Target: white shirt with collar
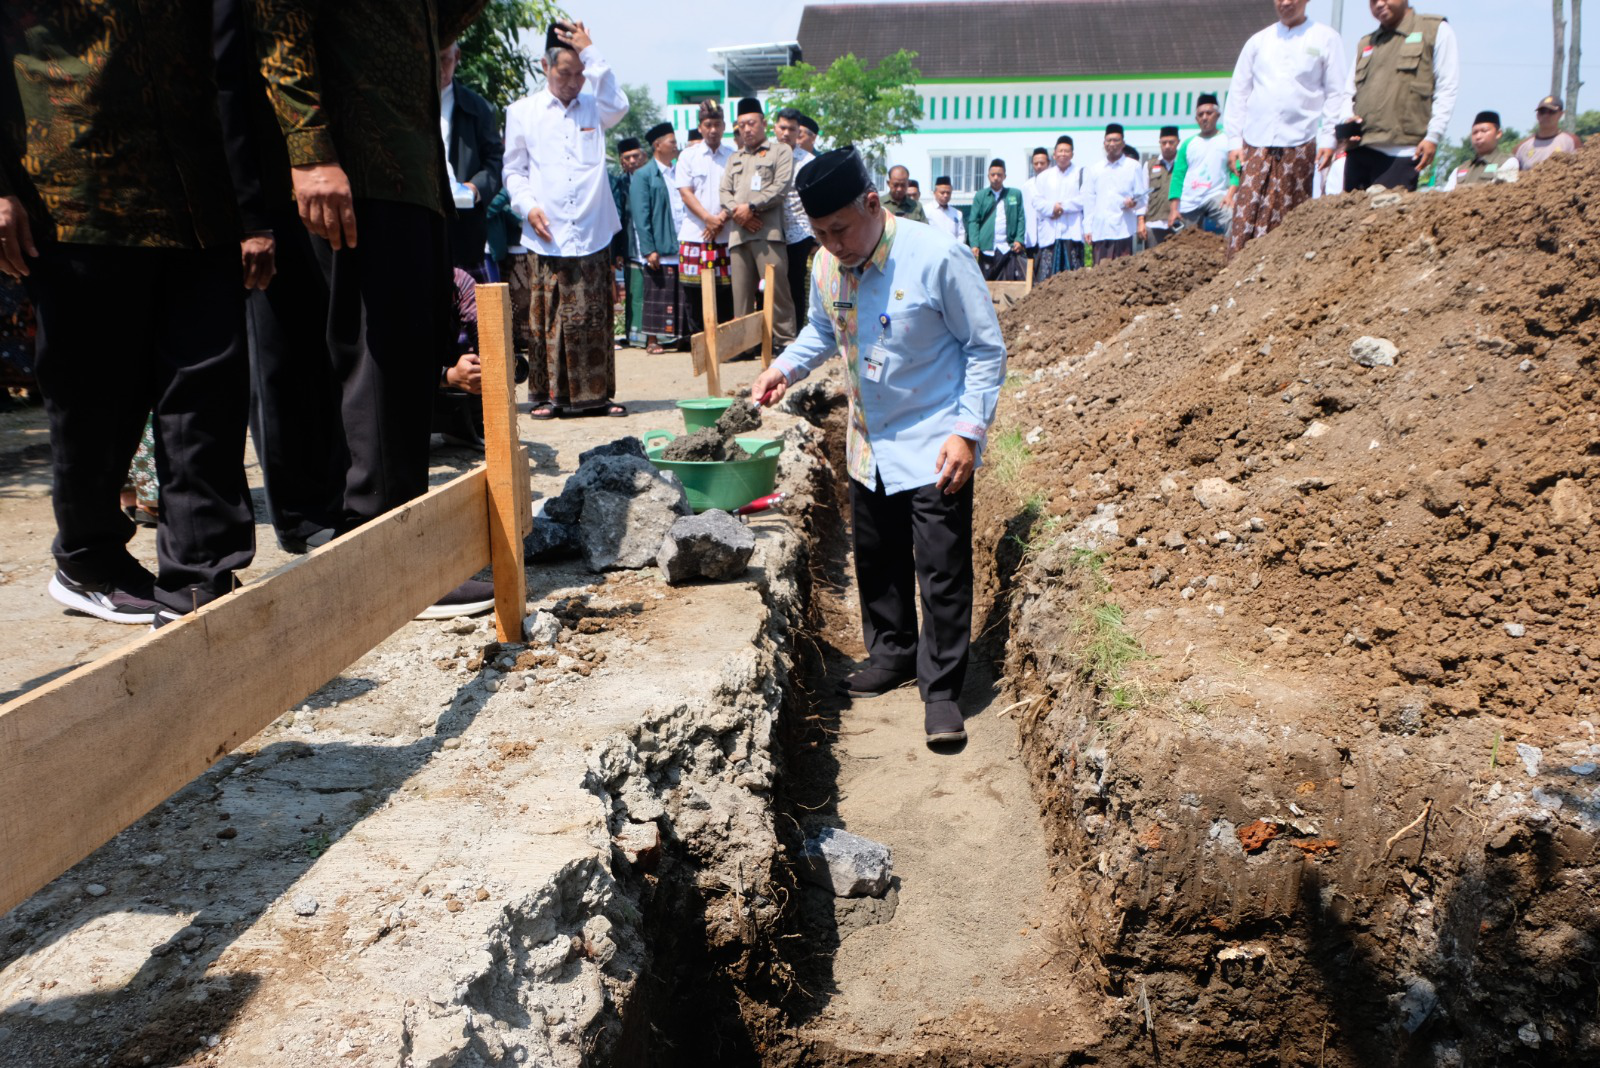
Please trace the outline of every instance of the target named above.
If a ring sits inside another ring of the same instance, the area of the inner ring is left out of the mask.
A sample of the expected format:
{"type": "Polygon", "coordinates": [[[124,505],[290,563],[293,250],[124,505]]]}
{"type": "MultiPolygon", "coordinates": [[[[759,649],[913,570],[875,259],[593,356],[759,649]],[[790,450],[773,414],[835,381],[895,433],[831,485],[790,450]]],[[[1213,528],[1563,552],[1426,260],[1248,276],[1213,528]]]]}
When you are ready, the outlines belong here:
{"type": "Polygon", "coordinates": [[[1033,175],[1022,183],[1021,190],[1025,214],[1025,231],[1023,241],[1025,248],[1037,248],[1041,242],[1039,227],[1040,214],[1039,203],[1036,192],[1039,175],[1033,175]]]}
{"type": "MultiPolygon", "coordinates": [[[[720,187],[724,171],[733,154],[733,149],[725,137],[714,154],[703,140],[692,144],[681,153],[676,168],[678,190],[688,190],[705,211],[714,214],[721,210],[720,187]]],[[[703,243],[705,239],[705,227],[697,215],[687,209],[678,236],[681,243],[703,243]]],[[[727,244],[727,228],[725,225],[714,243],[727,244]]]]}
{"type": "Polygon", "coordinates": [[[1239,150],[1246,144],[1260,148],[1294,148],[1315,140],[1319,148],[1334,148],[1334,128],[1350,111],[1351,101],[1344,46],[1339,34],[1328,26],[1307,18],[1292,29],[1279,21],[1253,35],[1245,45],[1235,66],[1224,119],[1230,149],[1239,150]]]}
{"type": "Polygon", "coordinates": [[[626,115],[630,105],[613,72],[593,45],[580,52],[586,86],[571,103],[564,105],[545,88],[512,104],[506,114],[504,181],[514,211],[523,222],[522,245],[544,256],[574,257],[590,255],[605,248],[621,226],[606,171],[606,132],[626,115]],[[526,221],[533,208],[542,208],[549,222],[551,240],[540,237],[526,221]]]}
{"type": "MultiPolygon", "coordinates": [[[[1003,187],[1000,193],[996,197],[994,220],[994,242],[993,251],[999,253],[1011,251],[1011,244],[1007,239],[1009,223],[1003,187]]],[[[1027,204],[1025,192],[1022,196],[1024,210],[1027,204]]]]}
{"type": "Polygon", "coordinates": [[[1039,198],[1040,238],[1041,247],[1048,247],[1061,240],[1083,241],[1083,216],[1084,168],[1074,160],[1063,170],[1053,163],[1037,178],[1037,194],[1039,198]],[[1052,213],[1058,202],[1062,207],[1062,215],[1052,217],[1052,213]]]}
{"type": "MultiPolygon", "coordinates": [[[[797,182],[792,181],[785,195],[783,215],[783,226],[786,244],[794,244],[814,236],[809,219],[805,212],[798,191],[797,182]]],[[[813,154],[797,146],[792,148],[793,158],[793,174],[797,177],[802,166],[815,158],[813,154]]]]}
{"type": "Polygon", "coordinates": [[[959,210],[952,206],[940,207],[936,202],[924,209],[931,225],[945,233],[964,245],[966,240],[966,230],[964,218],[959,210]]]}
{"type": "Polygon", "coordinates": [[[1124,155],[1113,162],[1106,159],[1087,171],[1084,179],[1085,231],[1096,241],[1118,240],[1136,236],[1138,216],[1145,213],[1148,196],[1147,178],[1141,164],[1124,155]],[[1131,197],[1135,203],[1133,208],[1124,208],[1124,201],[1131,197]]]}

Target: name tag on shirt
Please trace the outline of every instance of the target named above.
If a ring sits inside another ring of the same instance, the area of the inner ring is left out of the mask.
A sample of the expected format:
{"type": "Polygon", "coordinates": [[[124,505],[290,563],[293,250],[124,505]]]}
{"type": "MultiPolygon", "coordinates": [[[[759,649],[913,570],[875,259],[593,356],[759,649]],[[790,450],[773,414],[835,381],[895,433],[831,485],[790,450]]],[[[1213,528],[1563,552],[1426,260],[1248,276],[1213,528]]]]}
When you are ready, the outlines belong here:
{"type": "Polygon", "coordinates": [[[1419,32],[1412,32],[1405,39],[1405,43],[1409,44],[1414,43],[1422,43],[1424,39],[1423,33],[1419,32]]]}
{"type": "Polygon", "coordinates": [[[848,310],[854,308],[854,303],[845,301],[835,301],[831,303],[833,308],[843,310],[848,310]]]}
{"type": "Polygon", "coordinates": [[[1321,54],[1322,54],[1320,50],[1314,46],[1308,46],[1305,50],[1307,54],[1314,58],[1320,58],[1321,54]]]}
{"type": "Polygon", "coordinates": [[[750,190],[753,192],[759,192],[762,187],[762,178],[760,172],[752,172],[750,183],[750,190]]]}
{"type": "Polygon", "coordinates": [[[863,359],[862,374],[865,379],[875,383],[881,380],[887,358],[887,354],[880,345],[863,359]]]}

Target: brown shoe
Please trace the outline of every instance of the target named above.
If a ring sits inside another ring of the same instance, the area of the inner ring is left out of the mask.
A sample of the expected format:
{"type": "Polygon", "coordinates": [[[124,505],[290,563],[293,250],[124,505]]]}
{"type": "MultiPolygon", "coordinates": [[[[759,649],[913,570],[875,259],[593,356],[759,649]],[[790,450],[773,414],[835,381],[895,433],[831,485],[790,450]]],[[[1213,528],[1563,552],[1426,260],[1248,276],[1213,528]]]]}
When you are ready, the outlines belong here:
{"type": "Polygon", "coordinates": [[[967,740],[967,734],[964,728],[964,720],[959,707],[955,701],[928,701],[925,707],[925,727],[926,741],[930,744],[961,742],[967,740]]]}

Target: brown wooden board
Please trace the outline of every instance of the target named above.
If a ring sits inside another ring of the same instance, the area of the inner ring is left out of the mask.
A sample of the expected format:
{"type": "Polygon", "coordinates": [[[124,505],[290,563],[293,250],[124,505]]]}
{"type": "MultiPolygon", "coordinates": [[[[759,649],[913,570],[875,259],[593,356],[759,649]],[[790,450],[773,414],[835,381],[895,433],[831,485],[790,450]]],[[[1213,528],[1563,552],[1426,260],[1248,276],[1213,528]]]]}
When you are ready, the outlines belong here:
{"type": "Polygon", "coordinates": [[[114,836],[321,686],[489,562],[488,474],[482,466],[118,651],[0,706],[0,913],[12,908],[114,836]]]}
{"type": "Polygon", "coordinates": [[[485,447],[488,475],[489,545],[494,571],[496,629],[498,641],[522,642],[522,625],[526,610],[527,588],[523,557],[523,538],[531,527],[532,508],[528,456],[518,437],[514,392],[514,359],[512,355],[512,318],[508,285],[501,283],[477,286],[477,299],[485,447]]]}

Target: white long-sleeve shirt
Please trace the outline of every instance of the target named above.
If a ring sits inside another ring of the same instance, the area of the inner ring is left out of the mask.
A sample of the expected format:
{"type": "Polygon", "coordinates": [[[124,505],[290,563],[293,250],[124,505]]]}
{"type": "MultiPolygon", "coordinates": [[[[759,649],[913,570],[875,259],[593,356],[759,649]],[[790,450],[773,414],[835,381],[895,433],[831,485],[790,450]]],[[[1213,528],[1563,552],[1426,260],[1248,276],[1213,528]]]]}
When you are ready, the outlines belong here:
{"type": "Polygon", "coordinates": [[[1260,148],[1301,146],[1315,139],[1319,148],[1334,148],[1334,127],[1350,113],[1352,86],[1341,37],[1330,27],[1307,18],[1291,29],[1279,21],[1253,35],[1244,45],[1234,71],[1224,119],[1230,149],[1239,150],[1246,144],[1260,148]]]}
{"type": "MultiPolygon", "coordinates": [[[[1435,40],[1433,59],[1435,83],[1429,124],[1425,139],[1438,146],[1445,143],[1445,134],[1457,102],[1460,78],[1460,66],[1458,42],[1450,23],[1446,21],[1439,25],[1435,40]]],[[[1393,156],[1409,156],[1416,145],[1380,145],[1363,141],[1362,146],[1393,156]]],[[[1353,103],[1355,90],[1354,79],[1354,61],[1353,59],[1346,80],[1346,89],[1353,103]]],[[[1345,117],[1350,117],[1351,111],[1347,108],[1345,117]]]]}
{"type": "Polygon", "coordinates": [[[1138,216],[1145,214],[1148,197],[1148,182],[1141,164],[1124,155],[1114,162],[1102,161],[1088,170],[1084,177],[1085,233],[1095,241],[1118,240],[1135,236],[1138,216]],[[1132,208],[1124,207],[1125,201],[1130,198],[1135,202],[1132,208]]]}
{"type": "Polygon", "coordinates": [[[1038,228],[1038,206],[1035,192],[1038,175],[1034,175],[1023,182],[1020,188],[1025,216],[1025,230],[1023,243],[1026,248],[1035,248],[1039,245],[1038,228]]]}
{"type": "Polygon", "coordinates": [[[1036,194],[1038,198],[1039,242],[1041,247],[1048,247],[1061,240],[1083,241],[1084,204],[1083,197],[1085,185],[1083,167],[1073,160],[1064,171],[1053,163],[1036,179],[1036,194]],[[1057,203],[1062,207],[1062,215],[1051,217],[1057,203]]]}
{"type": "Polygon", "coordinates": [[[930,224],[964,245],[966,241],[965,219],[959,210],[952,206],[942,207],[935,203],[924,208],[930,224]]]}
{"type": "Polygon", "coordinates": [[[585,87],[570,104],[563,104],[546,88],[513,103],[507,110],[503,175],[513,209],[522,221],[522,245],[541,255],[570,257],[590,255],[606,247],[621,226],[606,171],[606,131],[626,116],[630,105],[612,70],[592,45],[579,54],[584,67],[585,87]],[[526,221],[533,209],[542,208],[548,220],[552,239],[541,238],[526,221]]]}
{"type": "MultiPolygon", "coordinates": [[[[676,169],[679,191],[687,190],[695,199],[703,210],[713,214],[721,212],[720,187],[724,171],[733,154],[733,150],[727,140],[722,141],[714,154],[703,140],[692,144],[680,154],[676,169]]],[[[679,241],[685,243],[701,243],[705,241],[705,228],[700,218],[687,209],[679,231],[679,241]]],[[[716,239],[715,244],[727,244],[729,231],[725,226],[716,239]]]]}

